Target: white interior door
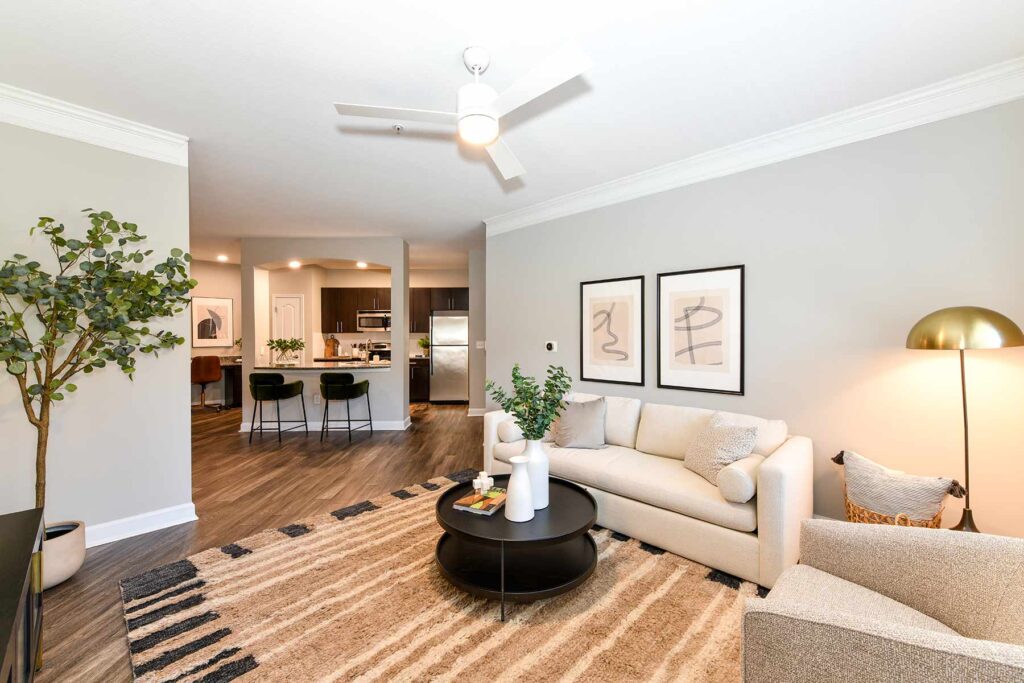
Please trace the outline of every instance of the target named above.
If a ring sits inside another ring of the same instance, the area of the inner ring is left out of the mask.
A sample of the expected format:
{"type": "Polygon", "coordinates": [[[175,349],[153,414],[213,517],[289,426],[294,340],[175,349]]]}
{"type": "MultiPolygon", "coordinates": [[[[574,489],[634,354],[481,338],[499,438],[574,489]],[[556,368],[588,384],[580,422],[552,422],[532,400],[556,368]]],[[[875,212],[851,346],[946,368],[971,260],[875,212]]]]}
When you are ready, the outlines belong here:
{"type": "Polygon", "coordinates": [[[272,300],[272,337],[276,339],[286,339],[293,338],[304,339],[303,316],[303,295],[295,295],[273,295],[272,300]]]}

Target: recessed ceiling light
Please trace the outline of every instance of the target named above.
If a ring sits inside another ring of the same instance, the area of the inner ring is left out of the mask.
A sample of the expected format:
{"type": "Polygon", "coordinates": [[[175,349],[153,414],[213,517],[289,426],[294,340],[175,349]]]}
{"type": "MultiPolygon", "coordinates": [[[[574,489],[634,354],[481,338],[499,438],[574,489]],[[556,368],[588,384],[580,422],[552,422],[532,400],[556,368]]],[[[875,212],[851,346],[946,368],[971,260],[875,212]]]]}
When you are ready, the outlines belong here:
{"type": "Polygon", "coordinates": [[[367,263],[362,261],[358,261],[356,264],[356,268],[364,269],[368,267],[367,263]]]}
{"type": "Polygon", "coordinates": [[[292,260],[288,262],[288,266],[293,269],[297,269],[301,267],[302,263],[296,260],[292,260]]]}
{"type": "Polygon", "coordinates": [[[216,260],[223,263],[228,261],[228,256],[223,254],[216,256],[216,260]]]}

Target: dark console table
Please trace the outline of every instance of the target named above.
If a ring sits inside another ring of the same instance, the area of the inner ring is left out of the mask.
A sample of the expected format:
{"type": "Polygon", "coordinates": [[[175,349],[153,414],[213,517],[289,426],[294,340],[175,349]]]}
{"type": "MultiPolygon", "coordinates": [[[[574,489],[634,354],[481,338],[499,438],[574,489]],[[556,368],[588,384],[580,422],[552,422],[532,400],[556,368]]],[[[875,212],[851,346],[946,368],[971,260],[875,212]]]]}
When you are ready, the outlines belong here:
{"type": "Polygon", "coordinates": [[[33,680],[35,672],[41,666],[42,646],[42,550],[43,532],[42,509],[35,509],[0,516],[0,643],[2,658],[0,662],[0,683],[27,683],[33,680]]]}
{"type": "MultiPolygon", "coordinates": [[[[451,583],[473,595],[501,601],[500,617],[505,620],[505,601],[526,602],[562,594],[583,583],[594,571],[597,561],[596,545],[587,531],[596,523],[596,504],[594,498],[582,487],[565,480],[550,478],[549,507],[536,511],[533,520],[518,523],[508,521],[501,509],[489,517],[452,509],[453,502],[473,491],[470,483],[453,487],[438,499],[436,506],[437,521],[445,531],[436,545],[436,561],[442,573],[451,583]]],[[[495,486],[507,487],[509,475],[495,476],[495,486]]]]}

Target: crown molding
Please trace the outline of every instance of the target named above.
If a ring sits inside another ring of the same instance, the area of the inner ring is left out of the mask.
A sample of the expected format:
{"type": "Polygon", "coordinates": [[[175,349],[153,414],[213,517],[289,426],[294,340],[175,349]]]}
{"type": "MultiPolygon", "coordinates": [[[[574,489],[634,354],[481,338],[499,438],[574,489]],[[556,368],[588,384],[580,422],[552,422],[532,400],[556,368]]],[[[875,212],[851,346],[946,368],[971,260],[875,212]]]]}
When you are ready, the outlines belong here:
{"type": "Polygon", "coordinates": [[[520,209],[485,219],[487,238],[536,224],[725,176],[976,111],[1024,97],[1024,56],[997,64],[960,76],[687,158],[520,209]]]}
{"type": "Polygon", "coordinates": [[[188,167],[188,137],[100,112],[9,85],[0,83],[0,122],[19,126],[111,149],[184,167],[188,167]]]}

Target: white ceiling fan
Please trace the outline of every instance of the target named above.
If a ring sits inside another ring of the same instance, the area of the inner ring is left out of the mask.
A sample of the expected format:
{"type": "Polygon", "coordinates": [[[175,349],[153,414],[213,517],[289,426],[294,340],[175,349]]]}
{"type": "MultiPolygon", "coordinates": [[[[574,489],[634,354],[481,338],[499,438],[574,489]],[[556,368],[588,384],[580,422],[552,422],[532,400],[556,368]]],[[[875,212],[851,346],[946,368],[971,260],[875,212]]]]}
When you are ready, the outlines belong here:
{"type": "MultiPolygon", "coordinates": [[[[574,45],[570,45],[538,65],[500,94],[492,87],[479,81],[479,77],[489,66],[489,54],[483,47],[473,46],[464,49],[463,60],[467,68],[474,76],[474,81],[458,89],[455,112],[449,112],[341,103],[335,103],[335,109],[342,115],[390,119],[394,120],[454,124],[460,137],[466,142],[483,146],[505,180],[524,175],[525,169],[503,140],[499,137],[501,117],[585,72],[591,65],[590,59],[574,45]]],[[[401,132],[401,127],[396,125],[396,131],[401,132]]]]}

